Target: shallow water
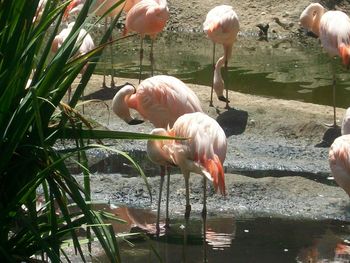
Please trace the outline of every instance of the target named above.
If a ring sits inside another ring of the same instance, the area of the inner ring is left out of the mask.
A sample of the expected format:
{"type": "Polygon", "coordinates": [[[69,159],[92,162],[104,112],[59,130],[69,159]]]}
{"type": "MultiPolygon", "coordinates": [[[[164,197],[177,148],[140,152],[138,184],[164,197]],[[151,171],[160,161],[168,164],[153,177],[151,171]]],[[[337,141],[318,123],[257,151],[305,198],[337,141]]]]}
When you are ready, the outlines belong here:
{"type": "MultiPolygon", "coordinates": [[[[121,255],[124,262],[134,263],[159,262],[177,263],[184,262],[268,262],[350,262],[350,244],[345,239],[350,233],[349,226],[339,221],[313,221],[267,218],[255,218],[235,219],[231,214],[215,215],[209,215],[204,225],[203,221],[198,215],[191,215],[190,220],[186,223],[182,215],[178,215],[176,219],[171,219],[170,229],[157,236],[155,232],[155,213],[149,210],[123,207],[110,209],[103,207],[111,212],[116,213],[128,223],[124,225],[116,224],[112,225],[117,232],[141,231],[147,234],[148,242],[141,238],[132,240],[134,248],[124,243],[121,248],[121,255]],[[158,261],[155,250],[162,261],[158,261]]],[[[108,262],[104,256],[100,254],[95,261],[102,262],[108,262]]]]}
{"type": "MultiPolygon", "coordinates": [[[[258,41],[256,36],[240,35],[233,49],[233,56],[229,62],[228,75],[225,80],[227,86],[232,90],[250,94],[285,99],[290,99],[326,105],[332,105],[332,71],[336,72],[337,88],[337,106],[347,108],[349,104],[350,86],[350,79],[348,71],[342,66],[339,58],[332,59],[324,52],[316,39],[306,39],[307,44],[299,42],[296,37],[285,38],[273,37],[266,41],[258,41]]],[[[158,38],[154,45],[155,69],[155,74],[167,74],[176,76],[186,82],[206,85],[210,86],[212,79],[212,43],[201,33],[174,33],[168,32],[158,38]]],[[[139,37],[133,37],[119,42],[114,46],[113,59],[116,76],[138,78],[139,53],[139,37]]],[[[150,64],[149,59],[150,41],[146,40],[144,47],[144,58],[143,79],[150,76],[150,64]]],[[[107,62],[101,61],[97,68],[96,73],[103,74],[103,64],[108,68],[109,75],[111,73],[110,64],[111,56],[110,50],[106,50],[107,62]]],[[[222,46],[216,46],[216,60],[222,53],[222,46]]]]}

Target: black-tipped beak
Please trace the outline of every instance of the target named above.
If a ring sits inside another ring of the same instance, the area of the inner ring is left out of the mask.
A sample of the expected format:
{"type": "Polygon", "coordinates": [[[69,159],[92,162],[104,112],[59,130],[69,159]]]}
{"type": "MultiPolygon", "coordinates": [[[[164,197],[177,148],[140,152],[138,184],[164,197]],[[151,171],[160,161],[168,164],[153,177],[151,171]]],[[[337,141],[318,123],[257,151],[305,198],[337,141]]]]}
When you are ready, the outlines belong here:
{"type": "Polygon", "coordinates": [[[136,125],[140,124],[144,122],[144,120],[134,119],[133,119],[127,123],[130,125],[136,125]]]}
{"type": "Polygon", "coordinates": [[[227,102],[231,102],[228,100],[226,100],[228,99],[223,96],[219,96],[218,98],[220,101],[227,102]]]}

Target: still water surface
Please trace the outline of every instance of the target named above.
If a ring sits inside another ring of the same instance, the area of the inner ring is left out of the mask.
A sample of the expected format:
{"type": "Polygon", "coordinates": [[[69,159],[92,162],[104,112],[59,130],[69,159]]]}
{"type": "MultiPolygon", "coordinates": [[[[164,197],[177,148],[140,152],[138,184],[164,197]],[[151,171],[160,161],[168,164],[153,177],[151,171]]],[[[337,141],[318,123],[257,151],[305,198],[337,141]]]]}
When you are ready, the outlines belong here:
{"type": "MultiPolygon", "coordinates": [[[[205,223],[199,216],[193,215],[187,223],[179,214],[176,219],[171,219],[171,226],[167,233],[163,231],[158,238],[155,234],[155,213],[149,210],[124,207],[112,208],[103,207],[113,213],[117,213],[127,224],[114,224],[113,226],[116,232],[142,231],[147,234],[149,240],[139,239],[132,240],[133,247],[123,243],[121,250],[122,262],[139,263],[168,262],[166,263],[233,262],[243,263],[256,262],[264,263],[271,262],[350,262],[350,243],[344,241],[349,235],[350,231],[348,225],[342,222],[330,221],[320,221],[267,218],[257,218],[235,219],[233,215],[228,214],[216,215],[209,215],[205,223]],[[157,258],[154,249],[158,254],[162,261],[157,258]]],[[[104,255],[99,255],[96,260],[100,262],[108,262],[104,255]]]]}
{"type": "MultiPolygon", "coordinates": [[[[291,38],[272,38],[268,41],[258,41],[257,37],[240,35],[234,47],[232,58],[229,63],[229,71],[226,83],[231,90],[257,95],[277,98],[303,101],[326,105],[332,105],[332,93],[331,89],[333,72],[336,72],[337,86],[337,106],[347,108],[350,104],[350,76],[348,71],[342,66],[340,59],[332,59],[322,51],[317,39],[308,39],[306,44],[291,38]]],[[[158,37],[154,47],[155,67],[155,74],[167,74],[175,76],[188,83],[202,84],[210,86],[212,79],[212,43],[201,33],[174,33],[168,32],[158,37]]],[[[113,59],[116,76],[138,78],[139,48],[139,37],[132,37],[115,44],[113,59]]],[[[150,77],[150,64],[149,59],[150,41],[146,40],[144,47],[144,73],[143,78],[150,77]]],[[[102,60],[98,66],[96,72],[102,74],[104,65],[108,67],[108,72],[111,73],[110,67],[111,53],[106,49],[106,60],[102,60]]],[[[216,59],[222,55],[222,46],[216,46],[216,59]]]]}

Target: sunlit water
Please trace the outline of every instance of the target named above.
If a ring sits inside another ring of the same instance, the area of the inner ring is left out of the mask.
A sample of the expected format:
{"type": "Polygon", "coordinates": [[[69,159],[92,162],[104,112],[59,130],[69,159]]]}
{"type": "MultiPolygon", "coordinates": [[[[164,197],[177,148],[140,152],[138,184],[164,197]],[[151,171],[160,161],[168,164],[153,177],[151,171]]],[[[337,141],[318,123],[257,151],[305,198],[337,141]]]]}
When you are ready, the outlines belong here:
{"type": "MultiPolygon", "coordinates": [[[[108,209],[103,207],[111,212],[117,214],[126,221],[124,225],[113,223],[114,231],[121,232],[140,231],[147,234],[148,240],[138,238],[131,240],[134,246],[130,246],[125,243],[121,246],[121,254],[123,262],[134,263],[146,263],[161,262],[174,263],[185,262],[189,263],[204,262],[240,262],[244,263],[255,262],[265,263],[270,262],[350,262],[350,244],[345,240],[349,235],[349,226],[340,222],[328,221],[309,221],[267,218],[235,219],[232,215],[226,214],[218,216],[209,215],[205,223],[199,216],[192,215],[188,223],[179,214],[176,219],[172,219],[170,229],[162,232],[159,237],[155,233],[155,213],[149,210],[135,209],[125,207],[108,209]],[[159,262],[158,256],[162,259],[159,262]]],[[[98,255],[95,261],[108,262],[104,255],[98,255]]]]}
{"type": "MultiPolygon", "coordinates": [[[[350,82],[349,73],[341,64],[340,59],[331,59],[322,49],[317,39],[307,39],[308,44],[302,43],[295,38],[271,38],[267,41],[258,41],[256,36],[246,36],[240,35],[233,49],[233,56],[229,63],[229,70],[226,82],[229,89],[245,93],[276,98],[297,100],[319,104],[332,105],[332,88],[333,70],[336,74],[337,86],[337,106],[347,108],[350,103],[349,97],[350,93],[350,82]]],[[[212,81],[212,43],[201,33],[172,33],[168,32],[157,38],[154,44],[155,74],[167,74],[175,76],[186,82],[206,85],[210,86],[212,81]]],[[[114,54],[113,59],[116,76],[138,78],[139,62],[139,37],[133,37],[114,44],[114,54]]],[[[150,40],[146,40],[144,47],[144,57],[143,78],[150,77],[150,62],[149,58],[150,40]]],[[[110,50],[106,50],[107,62],[101,61],[98,66],[96,72],[102,74],[104,65],[106,65],[109,75],[111,73],[110,50]]],[[[219,44],[216,49],[216,59],[222,55],[222,48],[219,44]]]]}

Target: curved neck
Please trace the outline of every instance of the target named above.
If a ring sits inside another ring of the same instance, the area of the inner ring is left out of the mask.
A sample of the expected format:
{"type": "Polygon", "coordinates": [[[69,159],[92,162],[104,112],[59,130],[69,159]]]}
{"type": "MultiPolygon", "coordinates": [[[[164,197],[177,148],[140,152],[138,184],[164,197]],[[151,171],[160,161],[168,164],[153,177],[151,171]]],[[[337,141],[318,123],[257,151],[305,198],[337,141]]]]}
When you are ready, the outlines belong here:
{"type": "Polygon", "coordinates": [[[215,66],[214,75],[213,85],[215,92],[218,95],[216,96],[221,96],[223,95],[224,87],[224,83],[221,72],[221,68],[227,63],[232,54],[232,45],[227,45],[229,46],[224,46],[224,55],[218,59],[215,66]]]}

